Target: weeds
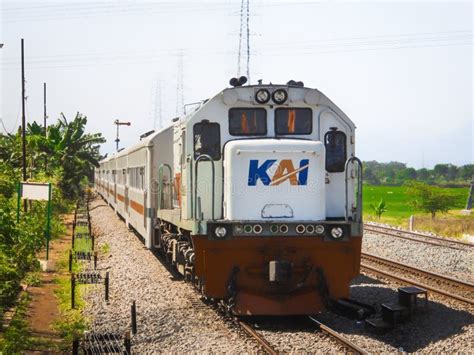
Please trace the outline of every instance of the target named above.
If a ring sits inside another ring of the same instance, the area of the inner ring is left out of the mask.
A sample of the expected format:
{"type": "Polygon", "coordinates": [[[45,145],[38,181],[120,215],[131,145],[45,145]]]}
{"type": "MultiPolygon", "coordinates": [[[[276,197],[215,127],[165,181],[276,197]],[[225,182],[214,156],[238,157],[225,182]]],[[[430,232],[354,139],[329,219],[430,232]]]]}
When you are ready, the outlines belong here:
{"type": "Polygon", "coordinates": [[[104,243],[101,247],[101,253],[104,254],[104,255],[109,253],[110,251],[110,247],[108,243],[104,243]]]}

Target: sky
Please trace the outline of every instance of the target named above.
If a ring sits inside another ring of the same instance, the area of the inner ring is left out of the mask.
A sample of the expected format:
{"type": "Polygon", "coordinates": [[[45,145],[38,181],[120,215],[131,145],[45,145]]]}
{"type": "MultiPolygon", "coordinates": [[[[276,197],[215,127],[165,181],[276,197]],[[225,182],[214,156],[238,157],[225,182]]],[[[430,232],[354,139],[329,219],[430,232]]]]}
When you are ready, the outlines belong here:
{"type": "MultiPolygon", "coordinates": [[[[473,164],[474,151],[473,88],[473,2],[429,1],[282,1],[250,0],[249,14],[250,83],[262,82],[285,83],[292,78],[322,91],[354,121],[357,127],[356,153],[362,160],[399,161],[416,168],[431,167],[438,163],[473,164]]],[[[115,119],[132,122],[130,127],[121,127],[121,147],[136,143],[139,135],[161,125],[167,125],[180,109],[179,102],[190,103],[211,97],[228,86],[229,79],[237,75],[241,0],[203,1],[55,1],[0,1],[0,63],[0,131],[12,131],[21,124],[21,91],[20,40],[25,40],[25,68],[28,121],[43,121],[43,83],[47,82],[47,109],[50,123],[56,121],[62,111],[71,120],[78,111],[87,116],[89,132],[100,132],[108,139],[101,149],[104,154],[115,150],[115,119]]],[[[246,74],[246,30],[244,25],[240,74],[246,74]]]]}

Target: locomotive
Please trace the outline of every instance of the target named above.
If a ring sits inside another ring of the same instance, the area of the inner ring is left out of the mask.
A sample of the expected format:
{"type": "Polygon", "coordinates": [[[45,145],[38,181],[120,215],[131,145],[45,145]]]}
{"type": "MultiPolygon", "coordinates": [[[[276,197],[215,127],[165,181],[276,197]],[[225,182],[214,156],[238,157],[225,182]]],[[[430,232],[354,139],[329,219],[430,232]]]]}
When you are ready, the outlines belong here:
{"type": "Polygon", "coordinates": [[[95,189],[140,237],[147,248],[160,250],[178,271],[197,286],[205,297],[223,301],[235,315],[286,315],[315,314],[327,306],[330,301],[349,297],[349,282],[359,274],[362,236],[362,164],[355,154],[355,125],[341,110],[322,93],[293,80],[283,85],[269,84],[245,85],[246,77],[231,79],[230,86],[211,98],[198,103],[164,129],[142,135],[139,143],[103,159],[95,172],[95,189]]]}

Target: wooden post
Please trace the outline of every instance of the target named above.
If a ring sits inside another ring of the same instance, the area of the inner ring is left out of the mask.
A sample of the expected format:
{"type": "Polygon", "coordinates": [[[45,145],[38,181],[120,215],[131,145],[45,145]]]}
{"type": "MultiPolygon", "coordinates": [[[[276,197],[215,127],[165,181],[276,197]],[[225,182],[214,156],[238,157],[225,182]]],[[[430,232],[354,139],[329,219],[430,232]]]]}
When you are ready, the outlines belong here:
{"type": "Polygon", "coordinates": [[[130,332],[126,332],[124,338],[124,343],[126,354],[131,354],[131,345],[130,332]]]}
{"type": "Polygon", "coordinates": [[[109,272],[106,272],[105,281],[105,300],[108,301],[109,299],[109,272]]]}
{"type": "Polygon", "coordinates": [[[73,271],[72,270],[72,262],[73,260],[72,251],[70,248],[69,253],[69,272],[73,271]]]}
{"type": "Polygon", "coordinates": [[[73,272],[71,275],[71,308],[74,309],[75,307],[75,275],[73,272]]]}
{"type": "Polygon", "coordinates": [[[78,355],[79,351],[79,340],[76,338],[74,338],[72,345],[72,355],[78,355]]]}
{"type": "Polygon", "coordinates": [[[414,223],[415,217],[412,215],[411,214],[409,221],[409,230],[412,231],[414,230],[414,223]]]}
{"type": "Polygon", "coordinates": [[[137,332],[137,328],[136,311],[136,302],[134,301],[132,302],[131,311],[131,317],[132,333],[134,336],[137,332]]]}

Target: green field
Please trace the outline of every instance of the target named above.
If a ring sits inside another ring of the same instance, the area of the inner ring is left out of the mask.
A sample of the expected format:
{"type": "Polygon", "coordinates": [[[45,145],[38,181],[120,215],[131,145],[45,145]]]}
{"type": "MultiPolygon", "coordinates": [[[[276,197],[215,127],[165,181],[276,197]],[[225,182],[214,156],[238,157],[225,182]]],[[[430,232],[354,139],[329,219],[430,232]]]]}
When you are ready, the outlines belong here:
{"type": "MultiPolygon", "coordinates": [[[[401,220],[408,220],[409,216],[415,214],[420,214],[423,212],[414,210],[413,209],[410,203],[412,199],[409,195],[406,194],[406,188],[403,186],[382,186],[364,185],[363,196],[364,218],[367,220],[375,220],[373,209],[369,206],[372,204],[376,205],[381,199],[385,200],[387,210],[383,215],[382,220],[388,222],[401,222],[401,220]]],[[[457,196],[457,202],[456,209],[464,209],[469,192],[469,188],[445,188],[449,191],[457,196]]]]}

